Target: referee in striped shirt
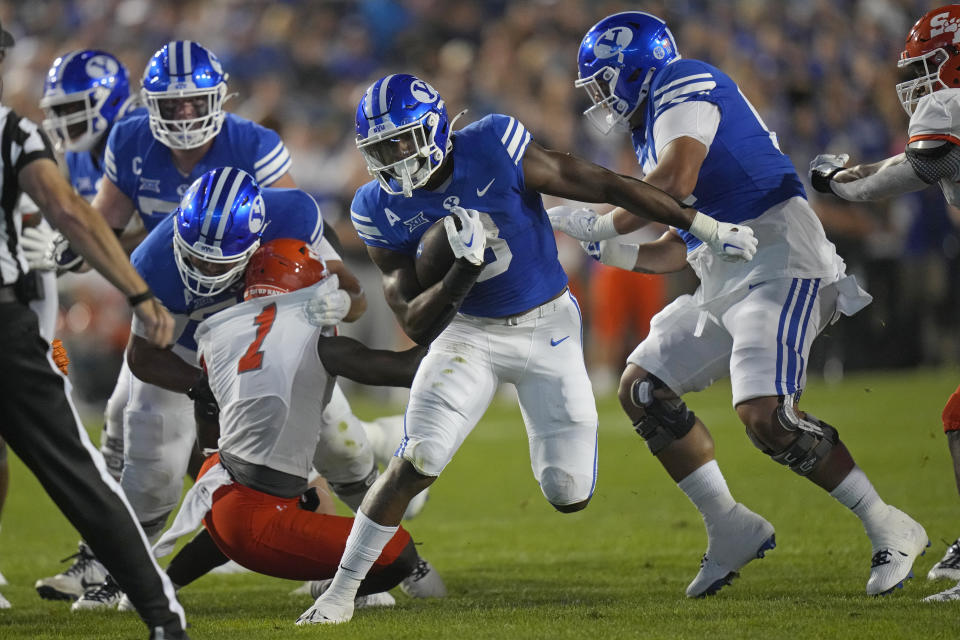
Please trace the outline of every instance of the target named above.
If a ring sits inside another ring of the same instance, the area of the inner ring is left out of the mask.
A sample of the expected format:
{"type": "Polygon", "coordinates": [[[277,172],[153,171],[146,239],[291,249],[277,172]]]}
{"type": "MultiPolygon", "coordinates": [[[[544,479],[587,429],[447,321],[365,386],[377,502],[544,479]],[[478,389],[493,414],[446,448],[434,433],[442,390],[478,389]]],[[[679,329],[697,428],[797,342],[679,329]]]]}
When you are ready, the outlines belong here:
{"type": "MultiPolygon", "coordinates": [[[[37,281],[30,274],[18,240],[21,222],[15,208],[22,190],[28,193],[51,224],[70,240],[70,246],[117,288],[126,294],[136,316],[147,328],[150,342],[161,347],[171,343],[173,320],[137,274],[107,223],[61,176],[48,140],[37,126],[0,103],[0,343],[0,435],[28,467],[133,602],[155,640],[186,639],[184,613],[175,596],[173,585],[155,562],[146,539],[117,483],[110,477],[101,454],[91,444],[71,402],[69,382],[52,361],[50,345],[40,336],[37,317],[27,304],[44,294],[37,281]]],[[[0,62],[15,39],[0,26],[0,62]]]]}

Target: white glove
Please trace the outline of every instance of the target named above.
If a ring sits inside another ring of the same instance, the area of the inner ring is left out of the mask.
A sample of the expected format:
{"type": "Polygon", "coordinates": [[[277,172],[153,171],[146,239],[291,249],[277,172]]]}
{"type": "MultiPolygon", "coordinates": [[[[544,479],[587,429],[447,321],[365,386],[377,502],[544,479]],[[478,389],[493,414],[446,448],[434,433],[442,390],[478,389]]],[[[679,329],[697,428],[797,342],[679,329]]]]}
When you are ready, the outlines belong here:
{"type": "Polygon", "coordinates": [[[640,247],[636,244],[621,243],[611,239],[597,242],[588,242],[582,241],[581,245],[589,256],[606,265],[630,271],[635,267],[640,247]]]}
{"type": "Polygon", "coordinates": [[[547,210],[548,217],[554,229],[562,232],[578,240],[592,242],[605,240],[616,237],[618,233],[613,226],[613,218],[611,213],[600,216],[590,208],[567,205],[560,205],[547,210]]]}
{"type": "Polygon", "coordinates": [[[320,327],[335,325],[341,321],[349,312],[351,304],[350,294],[339,288],[338,278],[335,274],[326,278],[315,287],[312,298],[304,304],[304,314],[311,325],[320,327]]]}
{"type": "Polygon", "coordinates": [[[811,183],[815,190],[825,193],[831,193],[830,181],[834,175],[844,168],[849,158],[849,154],[820,154],[811,161],[809,174],[811,183]]]}
{"type": "Polygon", "coordinates": [[[66,243],[65,237],[45,224],[37,227],[26,227],[21,234],[21,245],[26,259],[31,270],[50,271],[55,270],[58,266],[56,259],[56,254],[58,243],[66,243]]]}
{"type": "Polygon", "coordinates": [[[756,252],[758,243],[751,228],[741,224],[734,224],[718,221],[698,211],[689,229],[690,233],[702,241],[716,254],[726,261],[731,262],[743,261],[747,262],[752,260],[756,252]]]}
{"type": "Polygon", "coordinates": [[[461,223],[461,228],[457,230],[454,218],[450,216],[444,217],[444,224],[450,246],[456,259],[463,258],[477,266],[484,265],[485,233],[478,210],[453,206],[450,211],[461,223]]]}

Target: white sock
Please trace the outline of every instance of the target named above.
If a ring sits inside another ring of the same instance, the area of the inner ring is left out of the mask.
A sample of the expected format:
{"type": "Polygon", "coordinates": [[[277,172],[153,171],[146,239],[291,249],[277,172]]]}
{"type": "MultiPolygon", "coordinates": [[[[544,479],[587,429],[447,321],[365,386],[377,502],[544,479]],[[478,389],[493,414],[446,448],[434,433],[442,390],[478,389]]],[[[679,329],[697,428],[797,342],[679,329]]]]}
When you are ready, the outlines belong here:
{"type": "Polygon", "coordinates": [[[698,509],[706,521],[717,518],[729,512],[737,504],[730,492],[716,460],[711,460],[686,476],[678,483],[678,487],[682,490],[698,509]]]}
{"type": "Polygon", "coordinates": [[[830,494],[842,504],[850,509],[862,521],[865,528],[868,532],[887,515],[887,505],[879,496],[864,472],[856,465],[850,472],[830,494]]]}
{"type": "Polygon", "coordinates": [[[321,597],[326,601],[341,602],[345,604],[352,603],[362,580],[379,557],[384,547],[398,530],[398,526],[384,526],[376,523],[359,511],[357,511],[352,529],[348,537],[340,565],[328,589],[321,597]]]}

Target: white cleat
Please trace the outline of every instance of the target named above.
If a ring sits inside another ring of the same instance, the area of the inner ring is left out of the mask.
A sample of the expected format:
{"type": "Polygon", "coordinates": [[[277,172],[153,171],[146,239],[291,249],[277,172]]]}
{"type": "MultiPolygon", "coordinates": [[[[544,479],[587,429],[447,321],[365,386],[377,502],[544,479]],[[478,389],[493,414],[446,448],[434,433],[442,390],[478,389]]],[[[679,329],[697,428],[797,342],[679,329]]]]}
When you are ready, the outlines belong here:
{"type": "Polygon", "coordinates": [[[228,560],[226,563],[222,564],[209,571],[210,574],[229,575],[233,575],[246,573],[250,573],[252,571],[232,560],[228,560]]]}
{"type": "Polygon", "coordinates": [[[354,608],[354,601],[352,600],[345,604],[332,602],[331,599],[326,599],[322,596],[316,600],[314,604],[301,615],[296,622],[296,626],[302,626],[314,624],[340,624],[348,622],[352,619],[354,608]]]}
{"type": "Polygon", "coordinates": [[[723,519],[707,526],[708,538],[708,548],[702,559],[700,571],[686,589],[686,595],[691,598],[702,597],[716,594],[722,588],[730,584],[734,578],[738,577],[738,570],[754,559],[763,558],[766,552],[776,547],[774,528],[770,523],[738,502],[723,519]]]}
{"type": "Polygon", "coordinates": [[[944,591],[931,595],[923,599],[924,602],[937,602],[960,601],[960,581],[957,585],[944,591]]]}
{"type": "Polygon", "coordinates": [[[960,581],[960,538],[951,543],[948,547],[943,558],[934,565],[927,574],[927,579],[932,580],[947,579],[955,581],[960,581]]]}
{"type": "Polygon", "coordinates": [[[380,592],[356,597],[354,605],[354,609],[382,607],[391,607],[395,606],[396,602],[395,598],[388,592],[380,592]]]}
{"type": "Polygon", "coordinates": [[[871,570],[866,589],[867,595],[886,595],[898,588],[902,588],[905,580],[913,577],[912,567],[916,558],[923,554],[930,543],[924,528],[905,513],[894,507],[889,507],[889,512],[883,523],[883,530],[867,532],[872,542],[873,555],[871,561],[871,570]]]}
{"type": "Polygon", "coordinates": [[[80,541],[78,553],[63,560],[75,559],[74,563],[62,573],[35,581],[35,587],[41,598],[56,600],[75,600],[81,597],[87,589],[98,586],[106,580],[107,572],[104,566],[96,559],[88,546],[80,541]]]}
{"type": "Polygon", "coordinates": [[[443,579],[432,565],[423,558],[419,558],[417,564],[412,573],[403,580],[399,586],[402,592],[412,598],[441,598],[447,596],[447,590],[443,579]]]}
{"type": "Polygon", "coordinates": [[[121,597],[117,606],[117,610],[123,612],[136,612],[136,609],[132,602],[124,592],[121,597]]]}
{"type": "Polygon", "coordinates": [[[71,611],[82,611],[100,609],[115,609],[125,594],[111,576],[107,575],[103,583],[87,589],[79,599],[71,605],[71,611]]]}
{"type": "Polygon", "coordinates": [[[1,594],[0,595],[0,609],[8,609],[12,606],[10,602],[1,594]]]}

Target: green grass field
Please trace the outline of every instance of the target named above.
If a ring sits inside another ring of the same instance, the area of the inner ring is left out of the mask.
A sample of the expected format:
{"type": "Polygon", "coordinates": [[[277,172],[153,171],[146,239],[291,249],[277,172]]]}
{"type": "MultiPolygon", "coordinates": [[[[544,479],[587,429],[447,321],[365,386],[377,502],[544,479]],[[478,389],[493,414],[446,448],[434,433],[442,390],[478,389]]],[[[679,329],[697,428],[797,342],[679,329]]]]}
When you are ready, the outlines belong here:
{"type": "MultiPolygon", "coordinates": [[[[651,638],[956,638],[960,633],[960,603],[921,603],[922,597],[951,585],[925,581],[926,572],[960,531],[960,509],[939,417],[944,402],[960,378],[957,369],[849,377],[837,387],[811,383],[803,406],[834,424],[884,499],[904,509],[924,524],[934,546],[914,565],[918,577],[889,597],[877,599],[865,595],[871,548],[858,520],[825,493],[766,458],[750,445],[729,404],[729,387],[724,384],[687,400],[714,433],[719,461],[735,496],[776,525],[778,548],[746,567],[738,580],[711,599],[690,601],[682,595],[696,571],[707,540],[698,513],[652,458],[611,397],[600,399],[600,469],[596,494],[588,510],[572,515],[557,514],[542,497],[531,475],[519,410],[509,401],[496,402],[433,489],[426,510],[408,525],[422,552],[442,572],[451,594],[445,600],[415,601],[398,592],[396,608],[359,611],[349,626],[298,628],[292,623],[312,603],[308,596],[289,596],[296,583],[254,575],[208,576],[181,591],[194,639],[219,638],[651,638]]],[[[0,638],[144,638],[146,632],[135,615],[115,612],[72,613],[66,603],[41,601],[32,587],[35,579],[61,570],[60,559],[75,551],[77,536],[16,458],[12,460],[11,488],[0,536],[0,568],[12,584],[2,589],[14,608],[0,611],[0,638]]],[[[383,410],[357,402],[357,413],[370,419],[383,410]]]]}

